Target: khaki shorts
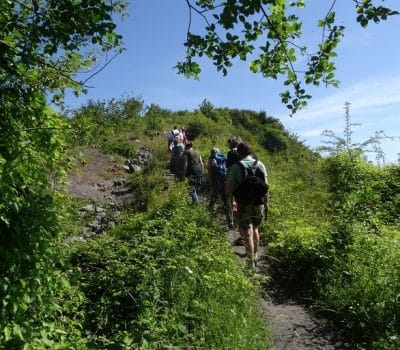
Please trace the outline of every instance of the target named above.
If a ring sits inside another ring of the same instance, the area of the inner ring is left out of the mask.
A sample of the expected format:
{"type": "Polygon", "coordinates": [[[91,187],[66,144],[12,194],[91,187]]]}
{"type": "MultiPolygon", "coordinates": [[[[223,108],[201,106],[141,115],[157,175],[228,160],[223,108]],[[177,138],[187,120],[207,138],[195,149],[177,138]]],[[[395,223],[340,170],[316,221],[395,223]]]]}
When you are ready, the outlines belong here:
{"type": "Polygon", "coordinates": [[[258,227],[261,223],[264,217],[264,205],[242,205],[238,204],[238,211],[235,218],[237,221],[239,228],[243,229],[247,229],[251,225],[258,227]]]}

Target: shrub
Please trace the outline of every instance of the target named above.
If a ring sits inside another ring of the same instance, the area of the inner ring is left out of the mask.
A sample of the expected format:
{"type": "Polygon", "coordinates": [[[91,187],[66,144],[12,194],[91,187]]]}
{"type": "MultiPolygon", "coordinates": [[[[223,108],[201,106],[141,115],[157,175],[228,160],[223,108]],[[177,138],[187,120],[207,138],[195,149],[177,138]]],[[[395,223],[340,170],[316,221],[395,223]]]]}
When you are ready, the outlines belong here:
{"type": "Polygon", "coordinates": [[[84,327],[92,333],[92,343],[100,347],[109,344],[125,344],[137,348],[157,348],[189,346],[207,349],[266,349],[268,338],[256,301],[257,289],[243,274],[242,268],[235,262],[223,233],[216,222],[200,208],[189,207],[183,199],[188,189],[181,183],[173,186],[160,197],[155,198],[147,213],[130,216],[112,232],[95,241],[76,246],[71,253],[71,262],[83,272],[80,280],[87,302],[82,310],[86,317],[84,327]]]}
{"type": "Polygon", "coordinates": [[[277,152],[281,152],[287,149],[287,142],[286,138],[281,132],[268,130],[264,134],[264,139],[262,143],[263,147],[269,152],[272,153],[277,152]]]}
{"type": "Polygon", "coordinates": [[[125,135],[120,135],[114,138],[104,140],[101,144],[102,149],[106,152],[110,153],[117,154],[128,159],[132,159],[137,155],[137,150],[135,146],[131,140],[125,135]]]}
{"type": "Polygon", "coordinates": [[[206,117],[200,114],[197,114],[194,119],[190,120],[188,124],[186,129],[188,136],[190,140],[194,140],[201,136],[216,137],[220,135],[224,135],[226,131],[226,124],[222,122],[218,123],[213,120],[206,117]]]}
{"type": "Polygon", "coordinates": [[[323,308],[335,310],[336,317],[347,330],[349,334],[358,341],[362,340],[368,343],[380,338],[384,339],[386,334],[391,335],[387,339],[387,343],[391,343],[390,337],[397,333],[400,326],[400,283],[398,278],[400,271],[400,232],[391,230],[382,235],[367,234],[360,224],[352,246],[348,248],[348,253],[345,260],[335,260],[333,267],[323,280],[321,287],[322,292],[320,302],[323,308]]]}

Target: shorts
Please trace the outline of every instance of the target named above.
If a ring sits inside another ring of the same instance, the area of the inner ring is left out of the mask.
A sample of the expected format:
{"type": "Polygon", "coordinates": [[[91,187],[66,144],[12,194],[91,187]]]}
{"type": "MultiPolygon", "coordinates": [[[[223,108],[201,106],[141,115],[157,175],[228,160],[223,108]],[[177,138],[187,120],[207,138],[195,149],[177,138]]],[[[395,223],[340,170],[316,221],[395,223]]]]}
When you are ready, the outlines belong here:
{"type": "Polygon", "coordinates": [[[238,204],[238,211],[236,215],[237,222],[240,229],[247,229],[251,225],[258,227],[261,223],[264,217],[264,205],[244,205],[238,204]]]}

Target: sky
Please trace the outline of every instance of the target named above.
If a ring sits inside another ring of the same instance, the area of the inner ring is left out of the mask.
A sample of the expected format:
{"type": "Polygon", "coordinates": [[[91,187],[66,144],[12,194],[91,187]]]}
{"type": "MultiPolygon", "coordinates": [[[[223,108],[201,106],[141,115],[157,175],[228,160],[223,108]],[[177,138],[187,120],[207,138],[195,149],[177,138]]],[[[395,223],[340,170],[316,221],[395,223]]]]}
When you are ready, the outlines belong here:
{"type": "MultiPolygon", "coordinates": [[[[280,81],[272,80],[253,73],[248,68],[248,62],[235,61],[234,66],[224,78],[209,61],[201,60],[202,73],[199,80],[188,79],[177,73],[173,66],[185,57],[184,43],[188,26],[189,14],[185,0],[131,0],[128,9],[128,16],[122,21],[118,20],[118,32],[123,35],[126,50],[89,81],[90,87],[88,93],[77,98],[68,93],[65,103],[71,108],[76,108],[90,100],[105,100],[129,96],[141,98],[147,106],[153,103],[171,110],[195,110],[205,98],[216,107],[223,107],[262,111],[281,120],[288,131],[294,134],[307,145],[314,149],[329,139],[321,135],[324,130],[330,130],[341,137],[345,126],[345,103],[350,102],[351,123],[355,124],[352,137],[354,142],[365,141],[379,131],[396,138],[382,142],[387,162],[395,162],[399,159],[400,145],[400,49],[399,40],[400,16],[394,16],[378,24],[370,23],[365,30],[355,22],[354,2],[349,0],[337,0],[335,7],[340,24],[345,25],[347,29],[337,51],[336,66],[336,77],[340,82],[339,88],[321,86],[317,88],[310,87],[308,91],[313,97],[307,108],[290,117],[289,112],[280,100],[279,93],[285,90],[280,81]]],[[[321,18],[329,8],[332,1],[308,0],[304,11],[304,28],[306,44],[319,42],[321,34],[316,28],[317,19],[321,18]]],[[[399,0],[386,0],[383,5],[400,11],[399,0]]],[[[373,160],[374,154],[368,157],[373,160]]]]}

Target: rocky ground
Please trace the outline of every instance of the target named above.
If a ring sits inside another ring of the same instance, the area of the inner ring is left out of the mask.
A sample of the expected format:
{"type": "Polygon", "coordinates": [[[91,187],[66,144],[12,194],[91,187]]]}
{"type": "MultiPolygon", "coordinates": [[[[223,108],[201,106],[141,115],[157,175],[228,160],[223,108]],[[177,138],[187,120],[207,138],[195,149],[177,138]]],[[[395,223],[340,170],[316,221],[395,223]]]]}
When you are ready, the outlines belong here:
{"type": "Polygon", "coordinates": [[[71,175],[68,188],[68,193],[73,197],[81,199],[88,203],[80,208],[79,213],[82,216],[91,218],[82,229],[81,235],[74,237],[69,237],[67,241],[83,240],[101,233],[105,230],[113,226],[118,222],[121,210],[126,207],[132,207],[135,203],[135,199],[133,195],[132,190],[127,184],[127,180],[130,175],[140,172],[152,156],[146,148],[139,148],[138,154],[135,159],[130,159],[122,160],[108,154],[104,154],[97,149],[91,148],[82,151],[79,157],[79,163],[71,175]]]}
{"type": "MultiPolygon", "coordinates": [[[[122,163],[113,156],[104,154],[95,149],[85,151],[85,160],[71,176],[69,188],[69,193],[75,197],[88,200],[93,203],[80,208],[82,212],[92,211],[94,215],[93,222],[83,229],[81,236],[73,239],[84,239],[88,236],[98,234],[111,225],[115,224],[114,219],[110,219],[110,207],[114,212],[111,217],[115,218],[115,213],[120,205],[127,205],[132,200],[132,194],[124,183],[131,172],[140,171],[141,156],[132,163],[128,160],[122,163]]],[[[267,288],[260,302],[266,320],[274,333],[275,345],[275,350],[301,350],[308,349],[317,350],[347,349],[346,344],[337,336],[337,332],[330,328],[327,321],[317,316],[306,306],[290,297],[286,296],[284,291],[277,288],[267,288]]],[[[228,238],[236,255],[244,265],[245,247],[234,243],[239,236],[236,231],[232,230],[228,234],[228,238]]],[[[266,275],[267,267],[262,259],[255,272],[260,275],[266,275]]],[[[261,247],[261,257],[264,252],[261,247]]]]}

